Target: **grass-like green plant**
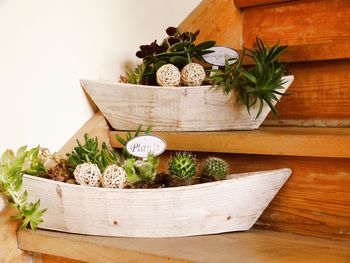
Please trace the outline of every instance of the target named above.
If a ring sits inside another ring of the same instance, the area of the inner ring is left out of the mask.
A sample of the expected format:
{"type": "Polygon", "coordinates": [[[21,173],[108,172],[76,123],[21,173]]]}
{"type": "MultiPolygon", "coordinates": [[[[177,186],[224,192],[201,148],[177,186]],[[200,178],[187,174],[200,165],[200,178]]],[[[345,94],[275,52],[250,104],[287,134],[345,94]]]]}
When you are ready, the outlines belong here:
{"type": "Polygon", "coordinates": [[[87,133],[83,135],[85,141],[83,145],[78,139],[77,141],[77,145],[71,153],[67,153],[68,158],[67,162],[68,166],[68,172],[73,173],[76,167],[80,164],[87,162],[93,163],[97,164],[102,173],[108,165],[113,164],[119,165],[119,157],[116,152],[108,148],[105,142],[103,141],[101,151],[99,148],[98,141],[97,137],[91,139],[87,133]]]}
{"type": "MultiPolygon", "coordinates": [[[[134,157],[127,151],[126,146],[127,143],[134,138],[138,137],[140,134],[142,129],[142,125],[139,125],[134,134],[131,134],[131,132],[126,132],[126,137],[125,139],[120,136],[117,133],[116,138],[116,140],[121,144],[124,146],[122,151],[122,155],[123,155],[125,159],[132,158],[134,157]]],[[[152,126],[148,126],[145,131],[144,134],[146,135],[151,133],[152,131],[152,126]]]]}
{"type": "Polygon", "coordinates": [[[40,200],[33,202],[27,202],[28,196],[27,191],[21,192],[23,178],[23,174],[29,171],[33,174],[39,174],[47,168],[43,168],[43,162],[39,160],[39,147],[27,151],[27,147],[23,146],[14,154],[13,150],[8,150],[3,153],[0,164],[0,192],[7,197],[9,205],[17,210],[19,213],[11,218],[15,220],[22,220],[20,227],[20,229],[26,228],[29,225],[34,231],[43,220],[42,217],[46,210],[47,209],[40,209],[40,200]],[[24,170],[25,166],[29,164],[29,169],[24,170]]]}
{"type": "Polygon", "coordinates": [[[212,82],[213,87],[222,88],[226,94],[231,94],[235,93],[237,95],[237,99],[246,105],[248,112],[257,103],[259,103],[259,107],[256,117],[257,119],[260,115],[264,106],[264,102],[269,106],[272,112],[276,115],[278,114],[273,104],[278,99],[276,95],[287,95],[280,92],[279,91],[284,83],[282,78],[286,73],[286,69],[284,64],[278,61],[279,56],[287,49],[287,46],[277,44],[270,47],[259,38],[256,38],[256,48],[252,49],[248,49],[244,48],[241,56],[234,65],[229,65],[229,61],[226,60],[224,68],[211,70],[211,75],[209,78],[212,82]],[[244,67],[242,62],[245,56],[250,57],[254,62],[253,66],[244,67]]]}

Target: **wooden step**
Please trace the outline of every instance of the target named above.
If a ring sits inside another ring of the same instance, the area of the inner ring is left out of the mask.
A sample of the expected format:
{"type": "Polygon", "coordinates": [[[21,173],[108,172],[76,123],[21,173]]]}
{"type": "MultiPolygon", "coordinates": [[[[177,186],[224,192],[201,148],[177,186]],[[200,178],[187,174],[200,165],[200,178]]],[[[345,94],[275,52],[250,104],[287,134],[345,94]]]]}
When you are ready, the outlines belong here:
{"type": "MultiPolygon", "coordinates": [[[[194,151],[201,164],[206,157],[214,155],[227,160],[231,167],[230,173],[277,169],[286,167],[291,168],[293,172],[290,178],[265,211],[256,225],[263,228],[337,239],[350,239],[350,153],[348,149],[350,149],[350,129],[340,128],[270,128],[265,127],[255,131],[195,133],[176,133],[154,132],[167,141],[169,150],[179,150],[194,151]]],[[[166,171],[170,152],[165,152],[161,158],[161,162],[158,172],[166,171]]],[[[124,131],[113,131],[109,133],[111,144],[115,147],[122,147],[115,139],[116,133],[123,137],[124,131]]]]}
{"type": "Polygon", "coordinates": [[[272,262],[327,262],[349,262],[350,256],[350,241],[334,241],[323,239],[306,237],[290,234],[256,230],[254,231],[181,238],[160,238],[156,239],[136,238],[120,238],[89,236],[63,233],[39,230],[35,232],[28,230],[18,231],[18,242],[19,248],[24,250],[79,260],[87,262],[164,262],[205,262],[209,263],[226,262],[234,263],[239,262],[255,263],[272,262]]]}
{"type": "MultiPolygon", "coordinates": [[[[350,128],[293,128],[266,127],[253,131],[215,132],[153,132],[166,140],[168,150],[180,150],[204,152],[239,153],[248,154],[278,155],[295,156],[329,157],[350,158],[350,128]]],[[[109,133],[110,141],[113,147],[119,147],[123,146],[116,140],[116,134],[125,137],[125,131],[113,131],[109,133]]]]}
{"type": "Polygon", "coordinates": [[[234,6],[233,1],[227,0],[218,1],[212,0],[204,0],[179,26],[184,30],[194,31],[200,28],[201,34],[198,41],[212,39],[217,40],[217,44],[231,47],[240,50],[244,46],[251,48],[255,41],[257,35],[270,44],[274,44],[278,42],[289,45],[289,51],[282,57],[282,61],[291,62],[329,60],[350,58],[350,16],[350,1],[344,0],[335,0],[331,1],[323,0],[304,1],[262,0],[248,1],[236,0],[236,4],[241,5],[254,3],[258,4],[266,2],[270,4],[243,9],[242,16],[239,9],[234,6]]]}
{"type": "Polygon", "coordinates": [[[242,25],[241,14],[240,10],[235,7],[232,0],[204,0],[194,9],[180,25],[180,28],[184,31],[190,31],[194,32],[200,30],[200,34],[197,40],[198,43],[207,40],[216,40],[217,45],[226,45],[239,50],[241,47],[242,25]]]}
{"type": "MultiPolygon", "coordinates": [[[[252,8],[248,8],[243,11],[243,45],[249,48],[253,46],[257,35],[270,44],[279,43],[289,45],[289,51],[283,56],[283,60],[288,62],[303,61],[326,60],[350,58],[350,1],[344,0],[335,0],[331,1],[323,0],[316,0],[312,1],[295,1],[273,5],[260,6],[252,8]]],[[[214,34],[211,38],[215,38],[214,34]]]]}
{"type": "Polygon", "coordinates": [[[263,5],[268,5],[272,4],[283,3],[292,1],[296,1],[294,0],[234,0],[234,5],[238,8],[242,8],[253,7],[263,5]]]}
{"type": "Polygon", "coordinates": [[[284,96],[276,106],[280,115],[276,118],[270,114],[264,123],[265,125],[284,126],[305,126],[350,127],[350,60],[333,60],[331,61],[325,61],[301,63],[292,63],[287,65],[288,70],[295,76],[294,81],[288,90],[289,96],[284,96]]]}

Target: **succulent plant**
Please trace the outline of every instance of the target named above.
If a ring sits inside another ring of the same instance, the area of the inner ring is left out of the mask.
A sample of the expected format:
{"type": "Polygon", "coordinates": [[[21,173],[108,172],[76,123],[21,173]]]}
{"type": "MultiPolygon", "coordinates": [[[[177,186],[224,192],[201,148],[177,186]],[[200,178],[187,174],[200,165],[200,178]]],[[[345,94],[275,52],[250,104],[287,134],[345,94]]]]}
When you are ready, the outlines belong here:
{"type": "Polygon", "coordinates": [[[115,164],[119,164],[119,156],[112,150],[107,147],[106,143],[102,143],[101,151],[98,147],[98,141],[97,137],[91,139],[87,133],[84,136],[85,143],[81,144],[77,139],[77,145],[71,153],[67,153],[68,158],[67,163],[68,167],[68,171],[72,174],[77,166],[84,163],[93,163],[97,164],[102,173],[108,165],[115,164]]]}
{"type": "Polygon", "coordinates": [[[217,180],[221,180],[225,179],[228,173],[228,169],[229,167],[226,161],[220,158],[214,157],[209,157],[209,158],[205,160],[203,168],[202,175],[206,177],[211,177],[216,179],[217,180]]]}
{"type": "Polygon", "coordinates": [[[186,152],[175,152],[170,158],[168,162],[168,173],[172,176],[174,176],[182,178],[192,178],[196,175],[197,167],[197,163],[194,155],[190,153],[186,152]]]}
{"type": "Polygon", "coordinates": [[[147,159],[145,160],[140,160],[136,161],[134,165],[137,176],[143,181],[152,181],[155,179],[156,175],[156,169],[159,164],[159,159],[153,156],[154,155],[149,155],[147,159]]]}
{"type": "MultiPolygon", "coordinates": [[[[122,155],[123,155],[125,159],[132,158],[133,158],[127,150],[126,147],[126,145],[130,140],[139,136],[142,129],[142,125],[139,125],[133,136],[130,132],[126,132],[126,139],[124,139],[120,136],[117,133],[116,138],[116,140],[121,144],[124,146],[122,151],[122,155]]],[[[146,135],[151,133],[152,131],[152,126],[148,126],[145,131],[144,134],[146,135]]]]}
{"type": "Polygon", "coordinates": [[[156,175],[156,170],[159,164],[159,159],[154,156],[150,154],[147,158],[146,160],[137,160],[133,158],[126,159],[124,163],[123,167],[127,174],[128,180],[128,182],[133,183],[139,181],[152,181],[155,179],[156,175]]]}
{"type": "MultiPolygon", "coordinates": [[[[20,229],[26,228],[29,225],[34,231],[43,220],[42,217],[46,210],[47,209],[40,209],[40,199],[35,202],[28,202],[28,195],[27,191],[21,191],[23,179],[24,169],[28,164],[28,159],[30,168],[37,169],[37,164],[31,167],[30,161],[34,153],[34,163],[37,157],[36,153],[38,148],[35,148],[28,150],[26,146],[22,146],[15,154],[12,150],[5,151],[1,157],[0,162],[0,194],[3,194],[7,199],[7,204],[13,208],[17,209],[18,213],[10,218],[17,220],[22,220],[20,229]]],[[[41,172],[42,167],[40,167],[41,172]]]]}
{"type": "Polygon", "coordinates": [[[199,61],[203,61],[203,55],[213,52],[209,48],[213,47],[216,43],[215,41],[207,41],[197,44],[194,43],[200,32],[199,30],[194,33],[190,32],[181,32],[180,28],[172,27],[168,27],[166,30],[167,36],[159,46],[156,40],[148,45],[141,45],[140,50],[136,52],[136,57],[143,59],[142,63],[133,70],[128,70],[126,73],[126,77],[121,77],[122,81],[132,83],[151,85],[157,85],[156,78],[155,76],[158,69],[163,65],[171,63],[181,70],[186,65],[196,60],[199,61]]]}
{"type": "Polygon", "coordinates": [[[217,69],[211,70],[211,74],[209,78],[212,82],[213,87],[218,87],[223,89],[226,94],[234,94],[230,92],[233,91],[237,95],[237,99],[246,105],[248,112],[252,106],[259,102],[259,108],[256,117],[257,119],[261,113],[264,106],[264,101],[268,105],[273,113],[277,116],[277,112],[273,104],[278,99],[276,95],[287,95],[278,91],[284,83],[282,77],[286,75],[285,65],[278,61],[279,56],[287,49],[287,46],[277,44],[271,47],[264,43],[258,36],[256,39],[256,48],[252,49],[252,50],[244,48],[241,56],[234,65],[229,65],[229,61],[227,59],[223,69],[217,69]],[[243,67],[243,60],[245,55],[251,58],[254,62],[253,66],[243,67]]]}

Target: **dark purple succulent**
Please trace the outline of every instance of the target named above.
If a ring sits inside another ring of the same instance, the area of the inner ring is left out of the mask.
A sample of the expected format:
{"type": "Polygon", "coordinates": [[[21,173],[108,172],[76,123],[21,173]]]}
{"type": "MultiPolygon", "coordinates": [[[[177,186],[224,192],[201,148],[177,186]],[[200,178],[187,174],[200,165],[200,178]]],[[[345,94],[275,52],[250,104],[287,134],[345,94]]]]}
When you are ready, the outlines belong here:
{"type": "Polygon", "coordinates": [[[166,33],[169,35],[167,36],[174,36],[177,32],[177,28],[175,27],[169,27],[166,29],[166,33]]]}

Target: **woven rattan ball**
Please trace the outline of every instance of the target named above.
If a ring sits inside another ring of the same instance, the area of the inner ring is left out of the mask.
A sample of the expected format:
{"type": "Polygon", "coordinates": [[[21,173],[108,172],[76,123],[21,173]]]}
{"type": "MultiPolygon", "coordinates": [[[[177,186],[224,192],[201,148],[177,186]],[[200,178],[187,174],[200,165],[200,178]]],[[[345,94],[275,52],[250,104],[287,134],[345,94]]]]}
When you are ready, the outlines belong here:
{"type": "Polygon", "coordinates": [[[201,64],[193,63],[189,63],[191,64],[188,64],[182,69],[181,74],[181,79],[184,85],[189,86],[200,86],[205,78],[206,76],[203,66],[199,65],[201,64]]]}
{"type": "Polygon", "coordinates": [[[177,67],[171,64],[166,64],[162,66],[157,70],[156,75],[157,83],[161,86],[171,86],[169,87],[177,86],[179,85],[181,80],[180,73],[177,67]]]}
{"type": "Polygon", "coordinates": [[[109,165],[104,172],[101,179],[102,185],[105,188],[123,188],[125,185],[127,181],[127,175],[124,169],[123,168],[113,164],[114,165],[109,165]]]}
{"type": "Polygon", "coordinates": [[[88,163],[84,163],[77,166],[74,172],[74,176],[76,181],[81,185],[88,186],[99,187],[100,185],[101,173],[97,165],[96,164],[88,163]]]}

